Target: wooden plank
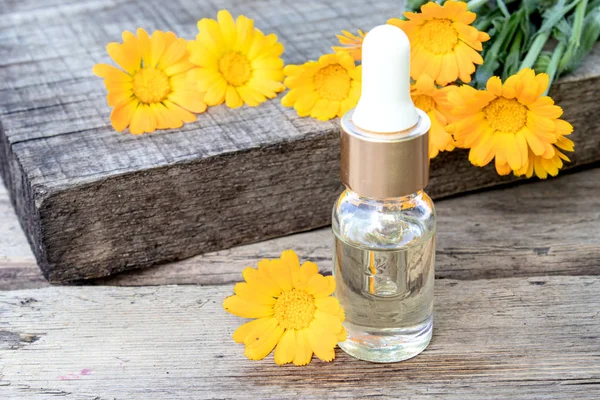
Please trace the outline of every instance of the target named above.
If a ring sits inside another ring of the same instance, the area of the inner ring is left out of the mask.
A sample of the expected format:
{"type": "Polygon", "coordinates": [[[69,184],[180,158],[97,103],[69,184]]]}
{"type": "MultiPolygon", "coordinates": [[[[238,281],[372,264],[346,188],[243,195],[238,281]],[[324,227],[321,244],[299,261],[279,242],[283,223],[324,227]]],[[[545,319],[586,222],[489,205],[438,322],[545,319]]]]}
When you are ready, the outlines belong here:
{"type": "Polygon", "coordinates": [[[5,290],[13,288],[23,289],[47,286],[48,284],[42,275],[34,257],[28,242],[18,220],[9,198],[6,188],[0,183],[0,290],[5,290]]]}
{"type": "MultiPolygon", "coordinates": [[[[600,275],[600,167],[574,174],[567,174],[555,179],[447,199],[435,202],[438,215],[436,273],[437,278],[468,279],[547,275],[600,275]]],[[[197,256],[192,258],[147,269],[127,272],[94,282],[113,285],[206,284],[222,284],[238,281],[242,268],[255,264],[262,258],[275,258],[286,248],[293,248],[304,258],[317,262],[323,272],[331,272],[331,231],[326,228],[197,256]]],[[[9,223],[0,226],[0,290],[47,286],[36,265],[35,260],[22,233],[18,231],[16,216],[8,204],[7,194],[0,184],[0,216],[9,223]]]]}
{"type": "MultiPolygon", "coordinates": [[[[286,46],[285,62],[298,64],[328,51],[337,31],[354,27],[368,29],[401,12],[401,4],[395,0],[305,1],[300,8],[293,0],[272,0],[207,2],[182,0],[163,6],[159,0],[110,0],[54,1],[29,0],[3,10],[4,17],[0,19],[0,65],[2,72],[0,89],[0,172],[11,193],[13,202],[44,274],[54,283],[96,277],[134,268],[138,268],[323,226],[329,223],[330,206],[339,192],[337,120],[323,123],[298,117],[293,110],[285,109],[277,101],[235,111],[216,106],[201,116],[197,122],[176,130],[138,137],[114,132],[110,127],[103,83],[91,74],[92,64],[109,61],[104,49],[106,43],[119,39],[122,30],[138,28],[172,30],[184,37],[193,38],[198,18],[216,15],[218,8],[228,8],[235,14],[247,14],[266,32],[277,32],[286,46]]],[[[574,124],[577,151],[570,166],[583,165],[600,159],[600,126],[594,123],[598,109],[596,92],[600,84],[600,47],[596,48],[580,72],[558,83],[551,93],[564,108],[566,118],[574,124]]],[[[433,159],[430,192],[436,198],[514,180],[497,176],[492,168],[476,169],[469,164],[464,152],[458,151],[433,159]]]]}
{"type": "Polygon", "coordinates": [[[393,398],[428,399],[597,399],[600,395],[600,317],[599,277],[553,277],[466,281],[443,280],[436,283],[436,303],[434,336],[429,348],[417,358],[397,364],[373,364],[352,359],[339,350],[333,364],[315,360],[307,367],[277,367],[270,358],[256,363],[245,359],[242,346],[233,343],[229,336],[242,320],[224,313],[221,307],[222,298],[232,293],[232,285],[216,287],[178,286],[127,288],[95,287],[61,287],[0,293],[3,315],[0,336],[0,390],[3,399],[49,399],[59,395],[66,399],[212,399],[357,398],[393,398]]]}

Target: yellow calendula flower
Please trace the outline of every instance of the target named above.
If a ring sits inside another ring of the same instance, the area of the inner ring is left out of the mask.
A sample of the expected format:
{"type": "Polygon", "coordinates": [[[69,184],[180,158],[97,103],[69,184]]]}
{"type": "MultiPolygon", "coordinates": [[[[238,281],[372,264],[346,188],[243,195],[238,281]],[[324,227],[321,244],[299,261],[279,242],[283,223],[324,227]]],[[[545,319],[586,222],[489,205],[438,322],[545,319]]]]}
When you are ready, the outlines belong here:
{"type": "Polygon", "coordinates": [[[93,67],[93,73],[98,76],[104,78],[104,83],[108,91],[107,102],[113,109],[110,118],[114,129],[120,132],[129,127],[131,134],[140,134],[158,129],[179,128],[185,122],[191,122],[196,120],[194,113],[200,113],[206,110],[206,105],[202,99],[203,95],[188,78],[187,73],[196,67],[188,61],[187,42],[171,32],[154,31],[151,37],[141,27],[137,32],[137,36],[127,30],[123,34],[123,43],[111,43],[107,45],[107,51],[110,56],[123,70],[107,64],[98,64],[93,67]]]}
{"type": "Polygon", "coordinates": [[[475,64],[482,64],[483,60],[478,51],[482,51],[482,43],[490,39],[487,33],[479,31],[470,25],[476,19],[476,14],[467,10],[467,4],[464,2],[446,1],[443,6],[433,2],[429,2],[421,7],[421,13],[405,12],[406,21],[394,18],[387,21],[388,23],[400,27],[407,35],[411,43],[411,77],[416,80],[421,74],[426,74],[432,77],[438,84],[443,86],[460,78],[463,82],[467,83],[471,81],[471,75],[475,70],[475,64]]]}
{"type": "Polygon", "coordinates": [[[356,66],[351,56],[347,53],[338,52],[334,54],[327,54],[320,57],[318,61],[309,61],[302,65],[288,65],[283,69],[286,76],[284,83],[290,90],[282,99],[282,104],[287,107],[294,107],[299,116],[310,116],[322,120],[328,120],[337,116],[341,116],[350,109],[356,106],[361,92],[361,66],[356,66]]]}
{"type": "Polygon", "coordinates": [[[196,81],[200,91],[207,92],[203,100],[210,106],[224,103],[234,109],[243,105],[256,106],[270,98],[274,98],[278,92],[283,91],[283,61],[280,56],[285,49],[274,34],[264,35],[260,30],[255,28],[252,20],[240,14],[235,22],[229,11],[221,10],[217,16],[218,21],[204,18],[198,22],[199,32],[195,41],[189,41],[190,61],[201,68],[190,72],[190,77],[196,81]]]}
{"type": "Polygon", "coordinates": [[[546,73],[536,74],[532,69],[524,69],[509,78],[503,83],[498,77],[491,77],[487,83],[486,90],[477,90],[465,84],[447,95],[455,121],[448,126],[448,131],[453,133],[457,146],[470,149],[469,159],[475,166],[485,166],[494,159],[497,172],[503,176],[515,170],[519,174],[528,174],[535,169],[537,175],[542,177],[541,168],[554,172],[549,163],[557,167],[562,164],[556,145],[565,150],[571,147],[563,137],[571,133],[573,128],[569,123],[561,119],[562,109],[555,105],[551,98],[543,95],[549,84],[549,77],[546,73]],[[549,160],[542,163],[542,159],[549,160]]]}
{"type": "Polygon", "coordinates": [[[236,284],[234,288],[235,295],[225,298],[223,305],[225,310],[239,317],[255,319],[240,326],[233,334],[233,338],[236,342],[245,344],[245,354],[249,359],[258,360],[263,359],[275,348],[274,359],[277,364],[293,363],[297,365],[307,365],[311,360],[313,353],[323,361],[332,361],[335,357],[334,349],[338,342],[346,340],[346,332],[342,325],[344,313],[337,299],[331,296],[335,289],[335,280],[332,276],[325,277],[319,274],[317,265],[311,262],[305,262],[301,267],[295,251],[287,250],[281,254],[280,259],[262,260],[258,263],[258,269],[248,267],[243,272],[244,282],[236,284]]]}
{"type": "Polygon", "coordinates": [[[360,61],[362,58],[362,43],[366,34],[362,31],[358,30],[358,35],[355,35],[348,31],[343,30],[341,35],[339,34],[336,35],[341,45],[342,46],[332,46],[332,50],[335,52],[347,52],[352,56],[355,61],[360,61]]]}
{"type": "Polygon", "coordinates": [[[447,100],[448,93],[458,88],[452,85],[442,88],[436,87],[433,79],[427,75],[422,74],[411,87],[411,97],[416,107],[426,112],[430,118],[431,122],[431,127],[429,133],[429,157],[432,158],[436,157],[440,151],[452,151],[455,147],[454,140],[451,134],[447,132],[446,128],[451,117],[451,107],[447,100]]]}

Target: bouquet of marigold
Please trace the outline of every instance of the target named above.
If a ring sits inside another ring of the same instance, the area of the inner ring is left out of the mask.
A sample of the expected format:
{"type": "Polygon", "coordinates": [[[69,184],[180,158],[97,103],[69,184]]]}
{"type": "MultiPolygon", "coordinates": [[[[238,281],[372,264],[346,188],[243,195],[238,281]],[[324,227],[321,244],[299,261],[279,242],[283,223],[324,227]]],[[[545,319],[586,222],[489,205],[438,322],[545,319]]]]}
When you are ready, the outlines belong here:
{"type": "MultiPolygon", "coordinates": [[[[501,175],[513,174],[530,177],[534,174],[543,179],[549,175],[554,176],[569,158],[563,153],[574,150],[574,143],[566,137],[573,131],[572,125],[560,118],[563,112],[547,94],[553,80],[577,67],[596,42],[600,33],[600,1],[575,0],[568,2],[561,0],[498,1],[474,0],[467,2],[448,1],[443,4],[412,0],[402,18],[392,18],[387,22],[401,28],[411,40],[411,69],[413,101],[417,107],[427,112],[432,121],[429,150],[431,159],[443,151],[451,151],[456,147],[469,149],[469,160],[473,165],[484,166],[494,161],[496,171],[501,175]],[[557,40],[553,52],[546,50],[550,38],[557,40]]],[[[333,46],[334,51],[349,54],[354,60],[361,61],[361,46],[365,33],[359,29],[357,36],[345,30],[338,37],[341,46],[333,46]]]]}

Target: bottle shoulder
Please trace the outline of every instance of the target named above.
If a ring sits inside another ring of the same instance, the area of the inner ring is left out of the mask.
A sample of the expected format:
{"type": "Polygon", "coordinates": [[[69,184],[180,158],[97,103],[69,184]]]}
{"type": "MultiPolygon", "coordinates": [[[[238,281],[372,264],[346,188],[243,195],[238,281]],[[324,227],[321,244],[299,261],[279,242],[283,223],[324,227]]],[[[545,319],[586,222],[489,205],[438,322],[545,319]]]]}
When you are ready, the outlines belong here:
{"type": "Polygon", "coordinates": [[[400,198],[379,200],[362,197],[346,189],[340,196],[334,205],[332,217],[332,228],[336,236],[341,240],[357,247],[377,249],[395,249],[403,247],[417,245],[433,236],[435,232],[435,210],[432,199],[423,191],[400,198]]]}

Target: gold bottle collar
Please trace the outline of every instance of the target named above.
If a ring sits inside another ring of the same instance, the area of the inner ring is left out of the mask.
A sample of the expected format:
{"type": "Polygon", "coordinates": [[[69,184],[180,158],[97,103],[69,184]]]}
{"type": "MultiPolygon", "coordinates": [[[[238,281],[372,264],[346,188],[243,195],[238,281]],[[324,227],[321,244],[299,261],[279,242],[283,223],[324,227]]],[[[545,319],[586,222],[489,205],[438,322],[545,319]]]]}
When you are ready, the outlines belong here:
{"type": "Polygon", "coordinates": [[[354,109],[346,113],[341,120],[341,178],[344,185],[349,189],[364,197],[377,198],[388,198],[405,196],[416,192],[426,187],[429,181],[428,133],[431,123],[426,113],[417,108],[419,118],[416,125],[404,131],[385,133],[375,133],[364,130],[355,125],[352,120],[354,109]]]}

